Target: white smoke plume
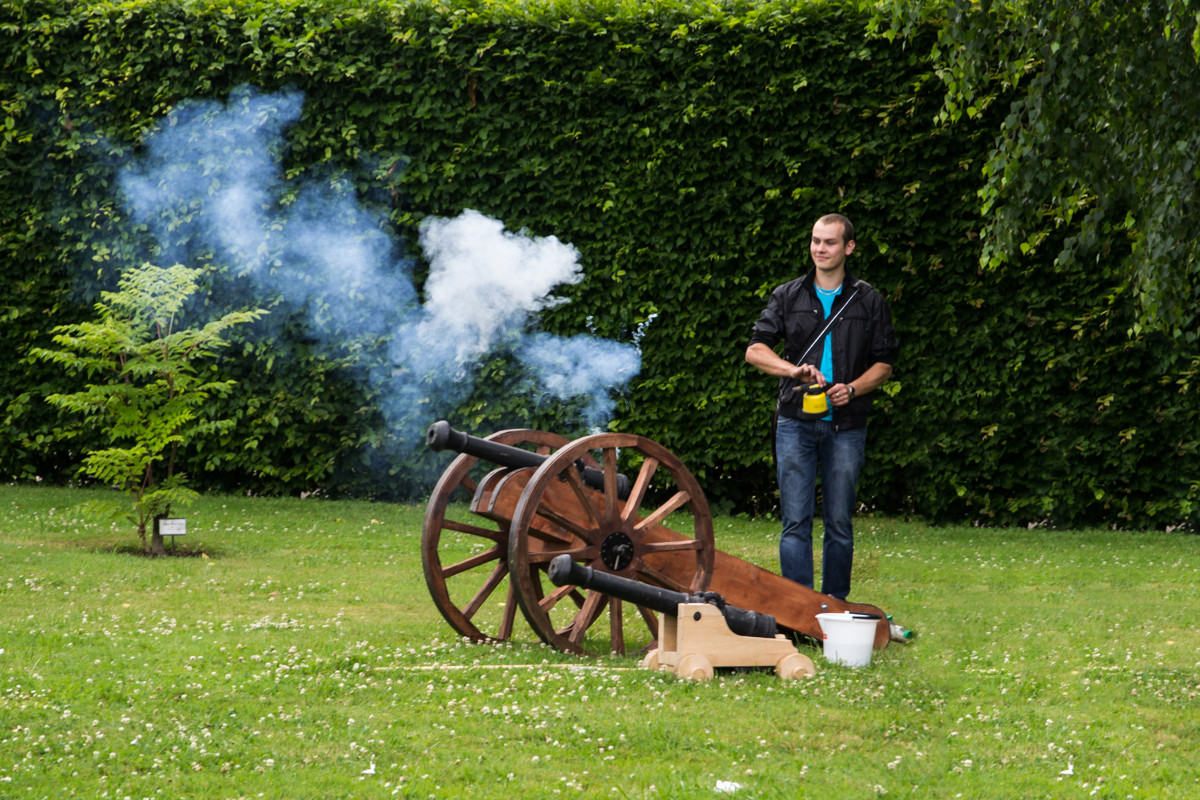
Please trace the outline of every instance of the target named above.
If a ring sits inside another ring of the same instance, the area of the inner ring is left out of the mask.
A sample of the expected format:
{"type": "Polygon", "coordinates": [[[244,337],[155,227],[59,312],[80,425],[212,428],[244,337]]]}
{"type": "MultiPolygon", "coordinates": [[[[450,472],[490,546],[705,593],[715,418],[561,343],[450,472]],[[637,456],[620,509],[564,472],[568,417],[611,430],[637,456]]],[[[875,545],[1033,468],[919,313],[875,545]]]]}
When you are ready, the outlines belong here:
{"type": "Polygon", "coordinates": [[[534,333],[524,339],[517,356],[531,369],[548,392],[558,398],[588,397],[590,401],[588,413],[590,422],[609,419],[616,403],[608,391],[596,391],[598,387],[624,385],[636,375],[640,368],[640,358],[636,349],[631,346],[585,334],[567,338],[541,333],[534,333]]]}
{"type": "Polygon", "coordinates": [[[340,347],[351,341],[386,341],[390,364],[367,378],[386,395],[382,407],[391,424],[417,426],[421,430],[393,431],[397,438],[416,446],[426,425],[469,394],[472,368],[500,347],[517,355],[540,380],[542,393],[586,405],[586,423],[595,430],[607,423],[614,405],[611,393],[626,384],[641,368],[637,347],[590,336],[567,338],[531,332],[538,312],[560,301],[552,294],[556,287],[577,283],[583,277],[577,250],[553,237],[540,238],[504,230],[503,223],[468,209],[455,219],[428,218],[420,229],[419,242],[430,268],[420,303],[409,263],[401,257],[386,216],[360,202],[348,176],[334,173],[303,181],[285,178],[281,164],[287,150],[286,131],[303,113],[303,95],[293,90],[267,96],[245,87],[232,93],[227,102],[189,101],[176,108],[145,137],[140,157],[122,171],[119,182],[132,217],[155,235],[165,259],[187,263],[207,256],[236,268],[262,292],[282,295],[293,308],[308,309],[316,331],[325,331],[340,347]],[[412,420],[414,407],[429,410],[425,419],[412,420]]]}
{"type": "Polygon", "coordinates": [[[583,277],[576,250],[552,237],[537,239],[504,231],[503,224],[470,209],[454,219],[429,218],[421,226],[419,242],[432,268],[425,286],[426,300],[416,323],[408,327],[400,341],[405,349],[419,343],[422,358],[432,366],[449,363],[463,368],[486,356],[506,336],[521,329],[530,314],[559,301],[549,293],[557,286],[576,283],[583,277]]]}

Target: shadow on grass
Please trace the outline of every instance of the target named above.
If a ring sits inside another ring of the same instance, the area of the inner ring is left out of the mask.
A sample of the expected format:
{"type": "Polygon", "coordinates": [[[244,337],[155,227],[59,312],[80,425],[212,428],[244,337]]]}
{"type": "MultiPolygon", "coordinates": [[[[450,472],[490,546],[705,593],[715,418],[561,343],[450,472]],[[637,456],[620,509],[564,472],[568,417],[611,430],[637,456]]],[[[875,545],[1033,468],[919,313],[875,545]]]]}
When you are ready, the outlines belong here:
{"type": "Polygon", "coordinates": [[[134,542],[126,542],[90,543],[87,548],[95,552],[138,557],[150,560],[180,558],[204,558],[213,559],[220,558],[223,554],[220,549],[196,544],[181,544],[167,543],[164,553],[158,555],[145,551],[139,542],[134,542]]]}

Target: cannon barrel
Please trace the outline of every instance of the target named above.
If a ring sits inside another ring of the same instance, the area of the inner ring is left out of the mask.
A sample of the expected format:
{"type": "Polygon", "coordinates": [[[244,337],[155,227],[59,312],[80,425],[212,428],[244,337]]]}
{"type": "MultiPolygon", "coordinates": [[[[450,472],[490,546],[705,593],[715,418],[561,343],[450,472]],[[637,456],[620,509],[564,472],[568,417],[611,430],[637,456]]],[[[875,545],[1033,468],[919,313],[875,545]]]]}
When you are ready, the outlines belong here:
{"type": "Polygon", "coordinates": [[[679,603],[705,602],[715,605],[722,611],[730,631],[738,635],[771,638],[778,632],[774,616],[727,605],[721,596],[711,592],[690,595],[655,586],[597,570],[574,562],[569,554],[562,554],[551,560],[548,570],[548,578],[557,586],[574,585],[593,590],[673,616],[677,616],[679,603]]]}
{"type": "MultiPolygon", "coordinates": [[[[472,436],[456,430],[447,421],[443,420],[433,423],[426,431],[426,445],[436,451],[449,450],[474,456],[503,467],[518,468],[527,467],[538,468],[548,457],[530,451],[472,436]]],[[[602,470],[578,464],[583,482],[593,489],[604,491],[604,476],[602,470]]],[[[626,475],[617,474],[617,496],[623,499],[629,497],[629,481],[626,475]]]]}

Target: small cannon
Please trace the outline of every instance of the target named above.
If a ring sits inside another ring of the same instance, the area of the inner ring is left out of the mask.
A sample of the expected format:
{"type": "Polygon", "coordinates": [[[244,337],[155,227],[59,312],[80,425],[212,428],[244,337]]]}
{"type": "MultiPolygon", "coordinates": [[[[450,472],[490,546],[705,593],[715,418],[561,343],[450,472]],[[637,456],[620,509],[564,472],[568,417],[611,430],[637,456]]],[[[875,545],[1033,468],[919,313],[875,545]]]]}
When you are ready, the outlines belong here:
{"type": "Polygon", "coordinates": [[[564,553],[552,559],[548,572],[549,580],[557,586],[572,584],[656,610],[662,614],[659,620],[658,647],[650,651],[641,663],[645,668],[671,670],[681,677],[703,680],[713,677],[715,667],[773,667],[781,679],[787,680],[815,675],[815,668],[810,658],[799,653],[785,635],[779,633],[773,616],[728,605],[720,595],[710,591],[690,595],[652,586],[578,564],[564,553]]]}
{"type": "Polygon", "coordinates": [[[657,587],[591,568],[574,562],[569,555],[563,554],[552,559],[548,571],[549,580],[557,586],[574,585],[589,589],[593,589],[628,602],[632,602],[670,616],[676,616],[678,605],[702,603],[712,605],[720,611],[730,631],[736,635],[763,638],[773,638],[779,633],[773,616],[726,604],[724,598],[714,592],[687,594],[657,587]]]}
{"type": "Polygon", "coordinates": [[[426,433],[429,447],[459,452],[438,480],[427,505],[422,534],[422,560],[427,585],[442,616],[462,636],[478,641],[504,641],[511,638],[518,608],[541,640],[558,649],[583,655],[655,651],[660,630],[653,606],[575,585],[556,586],[547,575],[553,558],[563,555],[594,570],[679,593],[715,592],[735,606],[771,614],[782,633],[795,633],[820,641],[823,635],[815,616],[822,612],[852,611],[879,615],[874,647],[885,647],[891,638],[889,624],[878,607],[831,598],[716,549],[711,514],[700,485],[677,457],[650,439],[627,433],[598,433],[571,441],[554,433],[525,429],[503,430],[482,439],[452,430],[447,422],[437,422],[426,433]],[[618,471],[618,460],[637,468],[631,482],[618,471]]]}

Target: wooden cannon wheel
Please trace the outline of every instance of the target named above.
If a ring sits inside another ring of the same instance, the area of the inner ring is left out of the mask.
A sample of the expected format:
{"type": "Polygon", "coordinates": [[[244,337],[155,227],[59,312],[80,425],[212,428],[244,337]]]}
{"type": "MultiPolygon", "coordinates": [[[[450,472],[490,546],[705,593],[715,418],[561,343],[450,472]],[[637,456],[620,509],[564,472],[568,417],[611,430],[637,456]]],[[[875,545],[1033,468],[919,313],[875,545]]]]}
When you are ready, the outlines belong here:
{"type": "Polygon", "coordinates": [[[551,559],[566,552],[583,565],[679,592],[691,593],[705,590],[711,580],[715,550],[712,519],[705,496],[694,478],[678,458],[652,440],[631,434],[603,433],[581,438],[557,450],[531,477],[513,512],[508,557],[511,581],[518,603],[531,626],[543,641],[558,649],[582,655],[620,654],[653,648],[659,629],[653,612],[598,592],[551,584],[546,573],[551,559]],[[626,499],[618,497],[618,450],[640,456],[641,464],[626,499]],[[581,459],[598,461],[603,472],[604,492],[586,486],[576,465],[581,459]],[[690,536],[662,525],[667,518],[689,524],[690,536]],[[596,624],[607,615],[607,629],[596,624]],[[649,497],[666,497],[662,502],[650,502],[649,497]]]}
{"type": "MultiPolygon", "coordinates": [[[[471,472],[480,459],[461,453],[446,468],[432,492],[423,522],[421,547],[423,567],[427,586],[439,611],[456,632],[475,641],[504,641],[511,637],[518,604],[508,577],[509,527],[504,521],[494,521],[474,515],[462,504],[470,500],[478,482],[471,472]]],[[[512,446],[531,446],[540,454],[547,455],[571,440],[557,434],[529,429],[511,429],[494,433],[486,440],[512,446]]]]}

